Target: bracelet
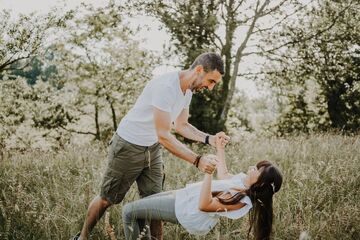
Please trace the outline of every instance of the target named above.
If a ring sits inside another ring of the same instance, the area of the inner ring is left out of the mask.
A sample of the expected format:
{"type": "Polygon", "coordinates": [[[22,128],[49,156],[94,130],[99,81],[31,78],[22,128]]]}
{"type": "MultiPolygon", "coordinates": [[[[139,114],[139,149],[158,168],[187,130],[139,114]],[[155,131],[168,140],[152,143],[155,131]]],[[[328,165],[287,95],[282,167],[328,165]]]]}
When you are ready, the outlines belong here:
{"type": "Polygon", "coordinates": [[[211,136],[207,135],[206,134],[205,140],[205,144],[206,144],[210,145],[209,141],[209,137],[211,136]]]}
{"type": "Polygon", "coordinates": [[[194,165],[198,168],[199,163],[202,156],[203,155],[199,155],[195,158],[197,159],[193,162],[193,166],[194,165]]]}

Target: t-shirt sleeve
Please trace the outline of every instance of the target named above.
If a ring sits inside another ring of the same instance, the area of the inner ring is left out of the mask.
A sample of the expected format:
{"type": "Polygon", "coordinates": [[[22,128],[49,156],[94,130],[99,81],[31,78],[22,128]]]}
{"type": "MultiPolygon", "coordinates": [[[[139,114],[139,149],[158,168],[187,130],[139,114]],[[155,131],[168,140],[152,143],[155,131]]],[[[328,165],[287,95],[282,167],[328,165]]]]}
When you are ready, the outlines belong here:
{"type": "Polygon", "coordinates": [[[151,105],[163,111],[167,112],[171,112],[171,109],[174,104],[175,96],[171,87],[169,86],[159,84],[153,86],[151,105]]]}
{"type": "Polygon", "coordinates": [[[192,97],[192,92],[189,90],[187,90],[185,102],[184,109],[189,109],[192,97]]]}

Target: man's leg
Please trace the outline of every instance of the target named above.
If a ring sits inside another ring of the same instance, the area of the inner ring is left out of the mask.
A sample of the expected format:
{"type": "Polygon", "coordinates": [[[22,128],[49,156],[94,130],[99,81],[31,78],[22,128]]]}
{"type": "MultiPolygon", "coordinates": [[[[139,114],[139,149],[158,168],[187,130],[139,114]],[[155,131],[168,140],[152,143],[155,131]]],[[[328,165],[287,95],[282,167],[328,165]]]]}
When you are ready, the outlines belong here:
{"type": "Polygon", "coordinates": [[[108,200],[99,196],[96,196],[89,205],[86,219],[85,220],[81,233],[80,238],[81,236],[81,240],[87,240],[90,233],[96,224],[100,219],[106,210],[106,209],[112,205],[108,200]]]}
{"type": "Polygon", "coordinates": [[[150,225],[150,230],[152,239],[161,240],[163,240],[163,221],[159,220],[151,220],[150,225]]]}
{"type": "MultiPolygon", "coordinates": [[[[159,220],[152,220],[150,224],[150,229],[152,239],[163,240],[163,221],[159,220]]],[[[165,175],[164,170],[164,164],[162,164],[162,179],[161,190],[164,190],[165,175]]]]}
{"type": "Polygon", "coordinates": [[[89,234],[109,206],[120,203],[131,186],[141,173],[144,165],[145,158],[140,156],[143,151],[138,151],[129,143],[115,134],[110,143],[108,158],[108,165],[104,174],[100,192],[100,196],[94,198],[89,206],[87,216],[81,232],[81,240],[87,239],[89,234]]]}

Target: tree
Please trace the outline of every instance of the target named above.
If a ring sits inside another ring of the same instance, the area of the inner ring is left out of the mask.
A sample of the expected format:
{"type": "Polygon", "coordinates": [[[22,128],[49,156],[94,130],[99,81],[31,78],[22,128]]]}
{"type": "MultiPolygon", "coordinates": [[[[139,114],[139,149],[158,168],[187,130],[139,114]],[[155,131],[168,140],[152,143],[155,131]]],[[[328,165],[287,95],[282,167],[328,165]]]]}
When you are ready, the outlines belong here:
{"type": "Polygon", "coordinates": [[[274,27],[286,19],[289,15],[282,10],[289,8],[297,11],[303,7],[296,1],[276,1],[260,0],[249,2],[245,1],[223,0],[205,0],[197,1],[193,0],[179,1],[178,2],[162,0],[158,0],[145,3],[141,2],[147,12],[160,20],[171,35],[173,46],[173,53],[181,56],[183,60],[182,64],[185,68],[189,66],[197,55],[205,51],[217,51],[224,57],[225,63],[225,73],[222,84],[211,94],[206,93],[194,96],[191,107],[197,110],[193,111],[189,121],[201,129],[211,133],[223,130],[235,91],[235,85],[239,71],[240,64],[245,57],[255,54],[261,54],[261,46],[256,45],[256,39],[263,33],[271,31],[274,27]],[[245,30],[243,35],[238,34],[240,29],[245,30]],[[280,18],[279,20],[275,21],[276,18],[280,18]]]}
{"type": "MultiPolygon", "coordinates": [[[[268,64],[264,72],[271,70],[266,77],[271,83],[278,96],[291,106],[281,113],[278,124],[280,133],[303,132],[334,129],[355,132],[360,129],[360,59],[359,55],[360,37],[360,19],[357,14],[359,3],[355,1],[335,1],[321,0],[318,5],[314,5],[304,16],[299,17],[299,21],[287,26],[282,29],[281,34],[285,42],[292,43],[289,48],[269,52],[268,56],[273,64],[268,64]],[[299,128],[292,127],[303,125],[299,128]]],[[[272,39],[272,41],[278,43],[280,39],[272,39]]]]}
{"type": "Polygon", "coordinates": [[[4,149],[6,144],[5,140],[15,132],[17,127],[25,121],[26,117],[26,109],[29,107],[24,104],[23,100],[29,98],[30,87],[25,83],[21,81],[17,82],[13,81],[0,81],[0,110],[0,122],[1,126],[0,133],[0,143],[1,149],[4,149]]]}
{"type": "Polygon", "coordinates": [[[82,121],[82,127],[77,126],[63,128],[68,131],[80,134],[92,135],[98,140],[106,138],[117,129],[117,125],[121,117],[129,108],[151,75],[152,67],[157,61],[157,57],[139,47],[139,41],[134,40],[134,31],[127,26],[123,17],[125,12],[122,6],[110,2],[106,7],[94,9],[91,5],[83,5],[75,12],[79,13],[69,25],[70,27],[67,32],[64,40],[54,45],[53,50],[55,54],[54,62],[58,68],[57,79],[70,89],[76,100],[77,114],[82,121]],[[91,124],[85,123],[91,121],[91,124]]]}
{"type": "MultiPolygon", "coordinates": [[[[64,19],[62,31],[55,33],[46,43],[38,42],[37,49],[23,59],[14,56],[12,63],[6,65],[1,73],[0,90],[0,123],[2,127],[0,134],[0,142],[1,148],[58,147],[64,144],[75,134],[87,134],[99,140],[107,139],[117,127],[118,122],[123,114],[127,111],[146,82],[150,77],[153,64],[157,61],[156,57],[140,48],[139,42],[132,40],[135,32],[124,24],[123,18],[124,12],[120,6],[110,3],[107,7],[95,9],[91,6],[84,5],[77,9],[78,14],[64,19]],[[61,34],[61,38],[56,37],[61,34]]],[[[20,30],[25,27],[20,24],[28,25],[23,21],[16,20],[20,30]]],[[[21,55],[25,50],[18,49],[17,53],[21,55]]],[[[34,32],[40,32],[36,24],[34,32]]],[[[54,28],[48,28],[47,32],[51,32],[54,28]]]]}
{"type": "Polygon", "coordinates": [[[70,112],[72,104],[71,101],[65,101],[64,95],[64,91],[58,89],[48,82],[42,82],[40,81],[33,85],[29,85],[24,77],[18,77],[15,79],[9,79],[5,76],[0,83],[0,122],[1,126],[0,135],[0,152],[6,148],[28,149],[29,148],[47,148],[58,147],[69,139],[67,133],[58,128],[60,125],[65,126],[68,124],[73,123],[76,119],[70,112]]]}
{"type": "Polygon", "coordinates": [[[40,56],[46,53],[46,45],[45,41],[50,31],[56,28],[63,28],[66,20],[72,17],[72,11],[61,14],[58,10],[54,10],[44,16],[38,15],[32,13],[28,15],[20,14],[16,21],[12,21],[10,13],[7,9],[0,12],[0,19],[2,19],[0,23],[0,78],[5,71],[25,68],[36,56],[40,56]]]}
{"type": "MultiPolygon", "coordinates": [[[[0,110],[0,122],[1,126],[0,137],[0,142],[1,150],[12,144],[19,148],[27,148],[34,144],[38,140],[33,137],[36,136],[42,137],[49,133],[48,129],[43,131],[37,130],[34,121],[39,116],[34,113],[37,111],[35,102],[42,102],[45,92],[48,96],[47,101],[58,94],[51,85],[41,88],[38,86],[32,88],[29,84],[33,85],[44,70],[45,76],[49,76],[52,71],[51,68],[44,67],[42,56],[45,56],[47,43],[46,42],[48,34],[55,29],[59,29],[65,27],[65,21],[71,17],[71,11],[63,14],[57,10],[53,10],[44,16],[33,13],[26,15],[22,14],[13,20],[9,11],[3,9],[0,13],[1,22],[0,27],[0,110]]],[[[46,108],[51,112],[49,116],[65,117],[67,111],[63,111],[61,116],[55,113],[51,110],[51,106],[47,105],[46,108]]],[[[57,133],[52,135],[56,138],[57,133]]]]}
{"type": "Polygon", "coordinates": [[[237,132],[241,130],[249,132],[252,132],[254,129],[250,120],[250,114],[251,109],[249,109],[249,106],[251,102],[249,98],[242,92],[236,94],[229,112],[228,120],[226,123],[227,127],[229,131],[232,136],[236,136],[237,132]]]}

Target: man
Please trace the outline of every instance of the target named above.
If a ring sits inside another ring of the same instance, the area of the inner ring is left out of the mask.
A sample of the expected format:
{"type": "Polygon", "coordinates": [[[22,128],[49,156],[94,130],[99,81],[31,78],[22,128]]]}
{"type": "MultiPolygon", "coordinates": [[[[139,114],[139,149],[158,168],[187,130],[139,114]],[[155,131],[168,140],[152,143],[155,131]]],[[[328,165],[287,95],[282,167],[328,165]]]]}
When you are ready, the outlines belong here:
{"type": "MultiPolygon", "coordinates": [[[[203,53],[196,58],[190,69],[165,74],[148,82],[132,109],[127,114],[121,121],[110,143],[107,168],[102,183],[100,195],[94,198],[89,206],[87,216],[81,232],[72,239],[86,240],[90,232],[108,207],[120,203],[135,180],[142,198],[162,191],[163,169],[163,162],[161,156],[161,145],[176,156],[194,165],[202,171],[210,173],[214,171],[217,160],[207,155],[202,156],[195,153],[175,138],[171,131],[172,127],[181,135],[189,139],[210,144],[215,147],[215,137],[202,132],[188,123],[189,109],[192,93],[206,88],[212,90],[221,80],[224,70],[223,62],[220,56],[214,53],[203,53]]],[[[151,222],[151,230],[158,233],[157,238],[161,238],[161,223],[151,222]]],[[[223,134],[224,138],[228,141],[229,137],[223,134]]]]}

